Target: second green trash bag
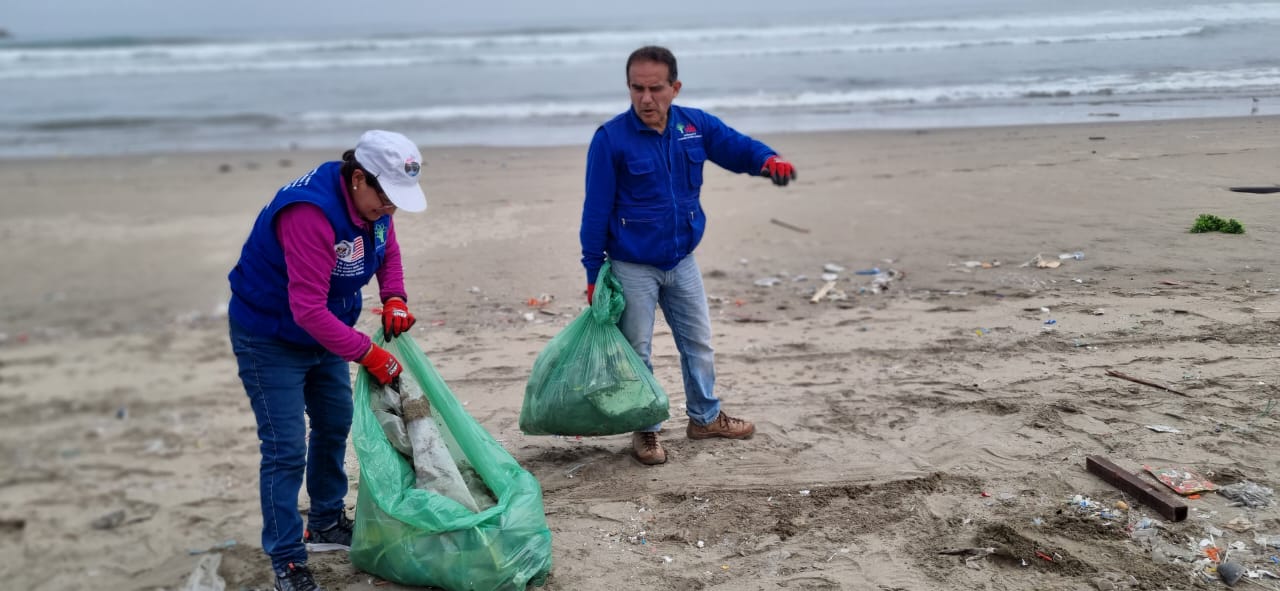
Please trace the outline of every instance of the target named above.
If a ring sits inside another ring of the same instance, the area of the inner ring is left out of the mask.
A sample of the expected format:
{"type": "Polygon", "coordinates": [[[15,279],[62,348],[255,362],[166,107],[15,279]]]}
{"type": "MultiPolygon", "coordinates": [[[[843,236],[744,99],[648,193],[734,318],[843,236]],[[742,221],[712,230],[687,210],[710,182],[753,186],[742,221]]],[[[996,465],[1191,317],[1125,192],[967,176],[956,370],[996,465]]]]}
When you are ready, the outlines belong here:
{"type": "Polygon", "coordinates": [[[625,304],[620,284],[611,272],[611,265],[607,260],[598,275],[592,304],[549,342],[536,359],[526,389],[519,425],[524,433],[532,435],[600,436],[633,432],[669,419],[669,404],[667,395],[617,326],[625,304]]]}

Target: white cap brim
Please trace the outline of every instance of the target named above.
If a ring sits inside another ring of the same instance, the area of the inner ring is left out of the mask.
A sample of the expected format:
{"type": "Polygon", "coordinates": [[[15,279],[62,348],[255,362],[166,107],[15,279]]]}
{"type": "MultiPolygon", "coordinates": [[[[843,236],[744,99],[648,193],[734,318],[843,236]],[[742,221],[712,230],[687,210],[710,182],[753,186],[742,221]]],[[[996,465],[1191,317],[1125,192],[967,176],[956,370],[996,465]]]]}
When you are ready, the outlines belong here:
{"type": "Polygon", "coordinates": [[[389,183],[380,183],[380,186],[387,197],[398,209],[413,213],[424,211],[428,207],[424,192],[417,183],[402,186],[389,183]]]}

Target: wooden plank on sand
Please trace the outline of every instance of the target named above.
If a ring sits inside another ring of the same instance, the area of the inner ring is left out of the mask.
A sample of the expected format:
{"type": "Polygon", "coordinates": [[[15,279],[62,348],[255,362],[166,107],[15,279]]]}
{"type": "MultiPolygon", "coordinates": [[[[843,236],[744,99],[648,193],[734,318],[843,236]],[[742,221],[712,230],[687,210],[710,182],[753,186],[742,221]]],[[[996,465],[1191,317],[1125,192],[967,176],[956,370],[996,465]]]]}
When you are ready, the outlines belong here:
{"type": "Polygon", "coordinates": [[[1188,509],[1187,504],[1168,495],[1153,485],[1139,478],[1137,474],[1125,470],[1102,456],[1091,455],[1086,457],[1086,467],[1089,472],[1095,474],[1115,487],[1132,495],[1170,521],[1181,521],[1187,519],[1188,509]]]}

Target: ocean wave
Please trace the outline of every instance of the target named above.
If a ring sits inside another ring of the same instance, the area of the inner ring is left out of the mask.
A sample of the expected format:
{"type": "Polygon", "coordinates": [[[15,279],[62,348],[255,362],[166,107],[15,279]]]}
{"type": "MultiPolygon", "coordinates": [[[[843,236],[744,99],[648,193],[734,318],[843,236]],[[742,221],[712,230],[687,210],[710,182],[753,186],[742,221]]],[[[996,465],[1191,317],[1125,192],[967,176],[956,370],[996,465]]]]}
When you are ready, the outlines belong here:
{"type": "Polygon", "coordinates": [[[114,116],[56,119],[27,123],[17,128],[26,131],[59,132],[74,131],[187,126],[202,126],[241,125],[257,127],[265,127],[282,123],[286,120],[276,115],[256,113],[233,114],[193,117],[177,116],[114,116]]]}
{"type": "MultiPolygon", "coordinates": [[[[96,64],[77,63],[63,66],[32,64],[22,68],[0,70],[0,79],[47,79],[103,76],[175,75],[246,71],[320,70],[350,68],[415,67],[446,64],[488,66],[558,66],[613,62],[619,59],[618,51],[574,53],[513,53],[491,54],[409,55],[399,52],[390,52],[385,55],[359,55],[330,57],[302,56],[284,59],[266,59],[264,55],[249,60],[250,54],[239,55],[232,59],[179,62],[96,64]]],[[[1069,35],[1038,35],[952,40],[916,41],[841,45],[812,45],[788,47],[775,46],[723,49],[697,49],[681,52],[682,59],[720,59],[851,54],[868,54],[959,50],[979,47],[1144,41],[1205,35],[1211,27],[1195,26],[1173,29],[1120,31],[1069,35]]]]}
{"type": "MultiPolygon", "coordinates": [[[[1223,71],[1176,72],[1153,76],[1109,75],[1052,79],[1013,79],[995,83],[909,88],[861,89],[711,96],[686,96],[682,104],[712,110],[794,110],[871,107],[892,105],[970,103],[1048,98],[1081,97],[1091,100],[1105,96],[1121,96],[1173,93],[1243,92],[1258,89],[1273,90],[1280,87],[1280,67],[1223,71]]],[[[626,103],[622,101],[547,101],[497,104],[455,105],[395,110],[332,112],[308,112],[299,118],[309,128],[405,124],[426,124],[465,121],[490,121],[562,118],[566,119],[585,118],[601,119],[625,111],[626,103]]]]}
{"type": "Polygon", "coordinates": [[[738,27],[713,27],[650,30],[501,32],[477,35],[423,35],[398,38],[235,42],[216,42],[191,39],[145,40],[130,37],[93,41],[69,41],[57,46],[0,45],[0,64],[89,62],[254,60],[275,57],[341,53],[391,53],[411,51],[460,51],[551,48],[608,49],[611,56],[619,49],[654,43],[691,45],[739,42],[846,38],[872,34],[928,31],[937,32],[979,32],[1028,30],[1061,31],[1071,29],[1094,30],[1107,27],[1167,27],[1174,24],[1202,26],[1237,23],[1263,23],[1280,21],[1280,3],[1224,3],[1151,10],[1112,10],[1092,12],[941,20],[914,20],[874,23],[832,23],[809,25],[738,27]]]}

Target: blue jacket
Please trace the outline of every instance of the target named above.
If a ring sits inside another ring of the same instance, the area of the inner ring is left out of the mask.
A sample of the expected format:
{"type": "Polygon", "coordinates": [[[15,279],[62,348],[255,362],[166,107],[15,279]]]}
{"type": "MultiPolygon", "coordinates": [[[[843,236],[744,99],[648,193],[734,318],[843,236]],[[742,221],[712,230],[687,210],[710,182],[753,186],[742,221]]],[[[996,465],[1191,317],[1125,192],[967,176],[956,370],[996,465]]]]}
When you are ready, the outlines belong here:
{"type": "Polygon", "coordinates": [[[708,160],[735,173],[758,173],[774,150],[726,125],[716,117],[701,110],[671,105],[664,134],[649,128],[630,108],[597,129],[588,151],[585,200],[580,232],[582,259],[589,284],[593,284],[605,258],[649,265],[668,271],[696,249],[705,231],[706,217],[700,205],[700,189],[703,179],[703,164],[708,160]]]}
{"type": "Polygon", "coordinates": [[[288,278],[283,251],[275,232],[275,217],[288,205],[303,202],[319,206],[334,229],[337,261],[330,277],[327,307],[338,318],[349,326],[354,326],[362,307],[361,288],[368,284],[383,263],[390,217],[385,215],[371,225],[371,230],[364,230],[353,223],[347,209],[346,199],[342,190],[341,162],[326,163],[280,189],[273,200],[261,211],[243,247],[241,257],[229,275],[232,297],[229,306],[229,317],[251,334],[276,337],[297,345],[319,347],[319,343],[294,322],[288,296],[288,278]]]}

